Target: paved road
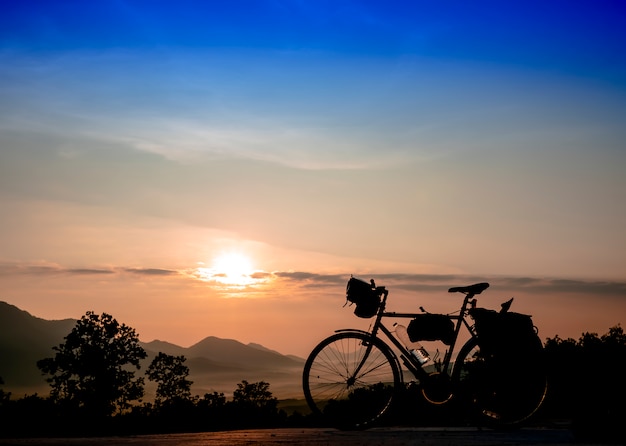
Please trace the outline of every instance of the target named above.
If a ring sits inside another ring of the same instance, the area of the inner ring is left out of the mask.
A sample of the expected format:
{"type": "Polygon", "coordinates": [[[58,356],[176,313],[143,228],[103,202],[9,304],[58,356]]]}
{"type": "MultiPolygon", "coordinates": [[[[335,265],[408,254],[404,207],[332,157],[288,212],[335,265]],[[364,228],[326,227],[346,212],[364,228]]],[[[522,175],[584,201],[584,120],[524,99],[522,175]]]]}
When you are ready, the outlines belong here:
{"type": "MultiPolygon", "coordinates": [[[[25,439],[0,439],[0,446],[27,446],[31,445],[54,446],[66,445],[71,446],[214,446],[222,445],[237,446],[263,445],[268,446],[302,445],[313,446],[384,446],[399,446],[422,445],[436,446],[469,445],[531,445],[535,446],[546,445],[569,445],[575,443],[572,433],[565,429],[523,429],[512,431],[502,431],[482,430],[474,428],[382,428],[356,432],[348,432],[331,429],[302,429],[248,430],[202,433],[99,438],[25,439]]],[[[576,443],[577,446],[591,445],[595,443],[576,443]]]]}

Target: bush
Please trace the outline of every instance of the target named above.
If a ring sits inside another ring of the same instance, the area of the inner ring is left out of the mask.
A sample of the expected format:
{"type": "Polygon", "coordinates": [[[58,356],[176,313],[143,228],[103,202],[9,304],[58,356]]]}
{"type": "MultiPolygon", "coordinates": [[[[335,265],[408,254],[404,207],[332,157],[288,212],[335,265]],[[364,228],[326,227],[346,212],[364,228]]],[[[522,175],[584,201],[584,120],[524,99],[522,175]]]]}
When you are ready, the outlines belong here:
{"type": "Polygon", "coordinates": [[[586,439],[617,441],[626,440],[622,424],[626,418],[626,410],[624,404],[626,400],[626,336],[620,325],[608,329],[609,333],[599,336],[595,333],[584,333],[578,340],[555,337],[547,340],[545,347],[550,380],[549,392],[545,412],[548,416],[572,419],[574,430],[579,438],[586,439]]]}

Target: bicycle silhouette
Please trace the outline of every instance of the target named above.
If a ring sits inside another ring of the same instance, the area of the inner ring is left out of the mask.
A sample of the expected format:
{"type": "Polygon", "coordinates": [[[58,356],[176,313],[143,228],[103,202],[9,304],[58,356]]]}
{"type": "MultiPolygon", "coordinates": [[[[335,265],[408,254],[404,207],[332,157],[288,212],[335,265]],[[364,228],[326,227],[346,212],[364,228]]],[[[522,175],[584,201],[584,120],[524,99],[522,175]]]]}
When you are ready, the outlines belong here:
{"type": "Polygon", "coordinates": [[[303,389],[306,400],[313,413],[323,417],[329,425],[345,429],[362,429],[370,427],[384,416],[406,386],[404,376],[408,372],[418,381],[422,397],[430,404],[468,404],[481,420],[489,424],[514,426],[522,423],[536,413],[547,395],[547,379],[543,364],[543,346],[529,316],[508,311],[513,299],[503,304],[500,312],[477,308],[475,297],[489,287],[489,283],[450,288],[448,292],[465,294],[459,314],[440,315],[428,313],[420,307],[421,313],[386,312],[388,292],[385,287],[352,278],[348,281],[347,300],[356,304],[355,314],[359,317],[375,319],[369,330],[341,329],[319,343],[312,351],[305,364],[303,374],[303,389]],[[448,346],[443,359],[430,359],[419,340],[439,340],[448,346]],[[460,349],[455,361],[452,356],[462,327],[466,328],[471,337],[460,349]],[[410,320],[407,328],[396,323],[392,331],[382,320],[410,320]],[[387,338],[388,343],[381,338],[381,334],[387,338]]]}

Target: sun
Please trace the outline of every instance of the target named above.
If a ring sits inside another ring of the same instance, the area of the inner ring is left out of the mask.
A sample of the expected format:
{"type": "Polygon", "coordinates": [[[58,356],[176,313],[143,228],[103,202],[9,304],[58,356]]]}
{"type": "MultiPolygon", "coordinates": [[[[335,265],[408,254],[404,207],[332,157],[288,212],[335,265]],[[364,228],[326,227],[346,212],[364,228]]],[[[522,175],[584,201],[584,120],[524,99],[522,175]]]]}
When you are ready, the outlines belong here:
{"type": "Polygon", "coordinates": [[[254,270],[251,259],[246,254],[232,252],[220,255],[214,259],[211,270],[213,278],[218,282],[229,285],[236,285],[243,286],[254,282],[253,276],[254,270]]]}

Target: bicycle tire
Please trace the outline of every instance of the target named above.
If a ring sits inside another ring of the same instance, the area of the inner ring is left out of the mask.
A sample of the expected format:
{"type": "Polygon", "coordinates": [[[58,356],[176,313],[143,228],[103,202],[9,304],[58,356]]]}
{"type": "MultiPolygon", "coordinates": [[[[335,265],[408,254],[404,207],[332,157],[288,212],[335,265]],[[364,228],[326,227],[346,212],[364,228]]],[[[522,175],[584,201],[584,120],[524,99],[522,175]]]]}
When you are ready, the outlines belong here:
{"type": "Polygon", "coordinates": [[[306,400],[313,413],[322,417],[325,423],[341,429],[365,429],[370,427],[387,412],[396,396],[402,381],[396,357],[384,342],[365,333],[353,332],[342,332],[331,336],[320,342],[313,350],[306,361],[303,373],[303,389],[306,400]],[[364,362],[356,375],[356,370],[365,357],[364,362]]]}
{"type": "Polygon", "coordinates": [[[461,349],[454,365],[452,379],[456,395],[464,402],[470,404],[483,423],[495,427],[514,427],[521,426],[535,415],[545,400],[548,384],[541,350],[537,351],[536,357],[529,359],[520,355],[500,357],[488,356],[482,352],[476,339],[470,339],[461,349]]]}

